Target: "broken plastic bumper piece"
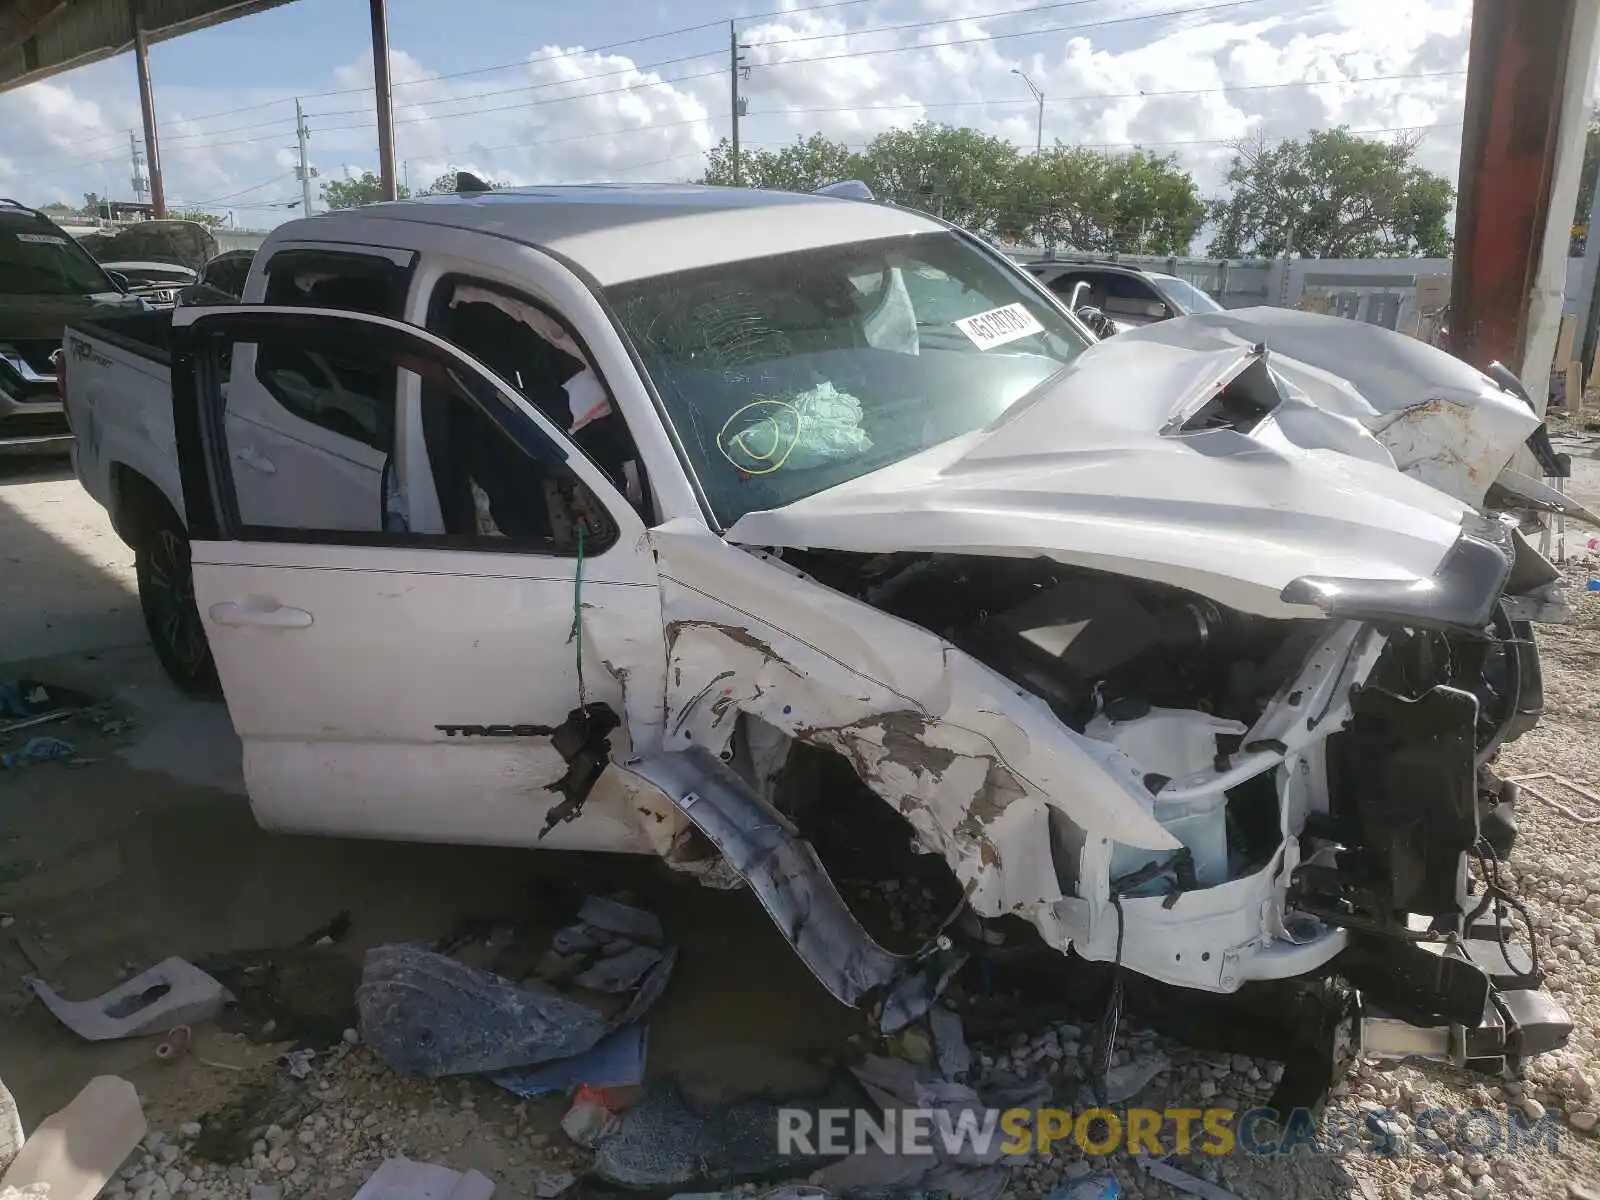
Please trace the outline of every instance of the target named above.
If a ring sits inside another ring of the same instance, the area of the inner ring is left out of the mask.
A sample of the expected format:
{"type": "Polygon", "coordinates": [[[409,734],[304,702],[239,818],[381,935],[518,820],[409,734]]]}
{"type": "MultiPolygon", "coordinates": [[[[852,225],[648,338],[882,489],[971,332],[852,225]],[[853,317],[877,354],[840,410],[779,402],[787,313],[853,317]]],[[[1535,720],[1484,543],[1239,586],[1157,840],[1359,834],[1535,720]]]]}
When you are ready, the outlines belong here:
{"type": "Polygon", "coordinates": [[[1528,953],[1520,945],[1502,944],[1492,926],[1477,926],[1460,941],[1421,944],[1414,948],[1421,959],[1435,958],[1436,970],[1419,974],[1402,970],[1389,977],[1411,995],[1391,991],[1383,1008],[1375,998],[1364,995],[1361,1028],[1361,1046],[1366,1054],[1392,1058],[1426,1058],[1490,1074],[1516,1069],[1524,1059],[1563,1048],[1574,1029],[1572,1018],[1546,989],[1528,953]],[[1442,1007],[1473,1005],[1473,1011],[1441,1012],[1437,1015],[1465,1018],[1421,1023],[1411,1005],[1421,998],[1415,989],[1429,977],[1439,983],[1440,994],[1454,997],[1442,1007]]]}
{"type": "Polygon", "coordinates": [[[1446,630],[1480,628],[1490,620],[1512,566],[1508,532],[1487,528],[1483,537],[1463,532],[1430,579],[1372,580],[1309,576],[1293,580],[1283,590],[1280,597],[1286,604],[1317,606],[1331,618],[1359,620],[1375,624],[1446,630]]]}
{"type": "Polygon", "coordinates": [[[965,960],[965,953],[941,938],[913,956],[892,953],[875,941],[853,916],[816,854],[786,817],[716,756],[701,747],[678,752],[666,752],[619,766],[620,770],[665,795],[711,843],[751,889],[784,936],[821,983],[842,1003],[866,1009],[882,1032],[893,1033],[924,1015],[965,960]]]}

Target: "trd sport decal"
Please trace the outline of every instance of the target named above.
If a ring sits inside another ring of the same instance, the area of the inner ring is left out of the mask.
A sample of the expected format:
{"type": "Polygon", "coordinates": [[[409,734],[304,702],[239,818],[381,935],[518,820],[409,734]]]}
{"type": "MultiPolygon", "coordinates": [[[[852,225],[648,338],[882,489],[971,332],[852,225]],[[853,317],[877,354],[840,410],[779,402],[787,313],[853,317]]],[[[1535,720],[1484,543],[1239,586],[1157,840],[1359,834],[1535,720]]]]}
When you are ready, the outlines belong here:
{"type": "Polygon", "coordinates": [[[492,725],[470,724],[438,724],[434,727],[449,737],[494,737],[507,738],[550,737],[556,732],[553,727],[531,724],[498,724],[492,725]]]}

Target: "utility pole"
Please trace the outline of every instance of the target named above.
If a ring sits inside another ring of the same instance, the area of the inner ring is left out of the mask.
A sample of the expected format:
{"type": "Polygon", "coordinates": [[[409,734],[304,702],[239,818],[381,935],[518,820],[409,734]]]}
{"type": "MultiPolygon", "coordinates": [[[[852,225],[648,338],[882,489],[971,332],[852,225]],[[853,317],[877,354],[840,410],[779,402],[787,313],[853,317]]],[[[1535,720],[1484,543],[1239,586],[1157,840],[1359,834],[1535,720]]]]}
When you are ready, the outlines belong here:
{"type": "Polygon", "coordinates": [[[745,102],[740,95],[740,75],[749,69],[742,66],[743,59],[734,20],[729,20],[730,47],[730,102],[731,124],[731,158],[732,180],[734,186],[742,186],[742,169],[740,143],[740,120],[745,110],[745,102]]]}
{"type": "Polygon", "coordinates": [[[302,215],[309,216],[312,212],[312,169],[307,158],[307,141],[310,135],[305,120],[301,103],[297,97],[295,104],[297,127],[298,159],[297,173],[302,185],[302,215]]]}
{"type": "Polygon", "coordinates": [[[130,0],[130,13],[134,36],[133,44],[145,143],[145,156],[149,171],[152,216],[163,220],[166,216],[165,192],[160,158],[153,88],[150,75],[147,37],[141,0],[130,0]]]}
{"type": "Polygon", "coordinates": [[[1042,154],[1042,140],[1046,97],[1042,90],[1036,86],[1030,78],[1019,69],[1012,69],[1011,73],[1021,78],[1034,97],[1037,103],[1036,145],[1035,156],[1042,154]]]}
{"type": "Polygon", "coordinates": [[[145,162],[134,131],[129,130],[129,141],[132,170],[131,182],[136,203],[145,204],[149,193],[149,182],[145,170],[145,162]]]}

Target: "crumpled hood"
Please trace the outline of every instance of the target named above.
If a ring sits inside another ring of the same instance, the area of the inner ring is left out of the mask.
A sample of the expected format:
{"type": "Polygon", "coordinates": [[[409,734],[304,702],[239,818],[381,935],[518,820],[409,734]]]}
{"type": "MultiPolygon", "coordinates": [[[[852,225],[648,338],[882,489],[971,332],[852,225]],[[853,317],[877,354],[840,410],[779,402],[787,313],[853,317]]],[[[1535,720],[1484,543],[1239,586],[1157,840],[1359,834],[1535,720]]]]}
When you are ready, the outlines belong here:
{"type": "Polygon", "coordinates": [[[1384,447],[1396,468],[1477,508],[1518,447],[1541,423],[1528,406],[1471,365],[1425,342],[1378,326],[1292,309],[1256,307],[1180,318],[1124,331],[1117,339],[1145,345],[1166,345],[1203,351],[1266,344],[1272,368],[1297,398],[1324,412],[1357,423],[1384,447]]]}
{"type": "MultiPolygon", "coordinates": [[[[1282,602],[1281,590],[1304,575],[1389,581],[1429,578],[1459,538],[1469,505],[1396,470],[1391,454],[1355,418],[1328,411],[1265,371],[1252,347],[1239,341],[1205,350],[1161,339],[1120,335],[1087,350],[1054,381],[988,427],[887,468],[778,509],[747,514],[728,531],[728,540],[749,546],[819,548],[875,553],[908,550],[1049,559],[1191,589],[1237,609],[1269,616],[1306,616],[1318,611],[1282,602]],[[1246,413],[1235,428],[1176,429],[1223,390],[1266,386],[1271,416],[1246,413]]],[[[1188,318],[1146,328],[1166,329],[1188,318]]]]}

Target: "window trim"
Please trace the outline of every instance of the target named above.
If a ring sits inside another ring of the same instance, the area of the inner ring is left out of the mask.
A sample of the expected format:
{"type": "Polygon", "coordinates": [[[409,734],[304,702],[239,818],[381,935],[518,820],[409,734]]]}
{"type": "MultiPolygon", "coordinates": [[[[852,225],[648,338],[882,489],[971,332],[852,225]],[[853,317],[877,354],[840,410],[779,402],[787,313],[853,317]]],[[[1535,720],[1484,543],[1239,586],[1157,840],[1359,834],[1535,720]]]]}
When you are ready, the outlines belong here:
{"type": "Polygon", "coordinates": [[[408,261],[402,264],[393,257],[338,245],[305,245],[291,244],[278,249],[262,264],[262,305],[270,307],[312,307],[273,300],[270,295],[275,273],[282,270],[285,263],[293,270],[297,262],[330,260],[333,268],[338,269],[358,261],[378,275],[391,275],[403,285],[399,289],[396,311],[370,314],[403,321],[420,257],[416,252],[410,252],[408,261]]]}
{"type": "Polygon", "coordinates": [[[371,314],[281,306],[252,305],[227,309],[191,309],[189,319],[176,328],[173,378],[174,422],[184,500],[193,540],[380,547],[400,549],[442,549],[489,554],[519,554],[564,561],[576,558],[576,551],[555,551],[546,542],[510,537],[484,539],[466,535],[404,532],[294,529],[246,524],[239,512],[226,438],[225,411],[213,347],[220,341],[247,342],[304,331],[309,342],[366,340],[391,356],[396,348],[453,366],[452,358],[473,370],[465,381],[468,400],[530,460],[553,455],[593,494],[616,530],[616,536],[598,550],[584,549],[584,557],[597,559],[635,541],[644,528],[637,514],[592,462],[556,430],[547,433],[538,416],[531,416],[510,399],[517,394],[483,364],[430,331],[371,314]],[[499,403],[486,405],[470,384],[473,379],[493,389],[499,403]],[[573,462],[581,458],[592,479],[573,462]]]}
{"type": "MultiPolygon", "coordinates": [[[[286,269],[291,273],[319,263],[334,271],[349,271],[352,263],[361,264],[358,272],[380,280],[387,291],[385,311],[369,314],[404,321],[420,255],[410,251],[403,264],[397,257],[339,246],[289,244],[276,251],[263,263],[262,304],[271,307],[314,307],[291,300],[273,300],[274,277],[286,269]]],[[[259,351],[254,357],[254,380],[287,415],[309,427],[339,437],[349,436],[284,403],[267,375],[259,351]]],[[[386,447],[357,438],[368,449],[380,455],[392,455],[393,445],[386,447]]],[[[397,372],[388,393],[391,409],[397,410],[399,393],[397,372]]],[[[396,412],[391,412],[388,428],[390,443],[394,436],[396,412]]],[[[358,312],[362,310],[341,308],[337,311],[358,312]]]]}
{"type": "MultiPolygon", "coordinates": [[[[521,390],[441,333],[440,322],[456,289],[464,285],[495,293],[506,299],[534,308],[557,323],[582,353],[585,365],[595,376],[606,396],[614,415],[622,421],[635,450],[641,473],[640,486],[646,502],[654,513],[657,509],[636,434],[630,426],[616,393],[589,346],[573,323],[554,306],[526,290],[464,270],[454,270],[437,277],[424,307],[424,329],[450,345],[455,351],[476,364],[512,394],[521,395],[521,390]]],[[[560,441],[570,454],[580,457],[601,477],[612,483],[603,468],[563,429],[557,429],[560,441]]],[[[622,500],[629,510],[640,516],[623,494],[622,500]]],[[[531,405],[526,396],[521,398],[531,405]]]]}

